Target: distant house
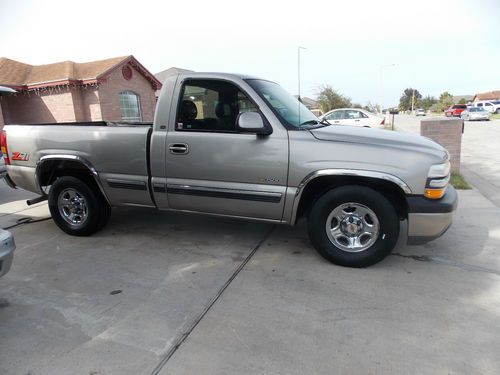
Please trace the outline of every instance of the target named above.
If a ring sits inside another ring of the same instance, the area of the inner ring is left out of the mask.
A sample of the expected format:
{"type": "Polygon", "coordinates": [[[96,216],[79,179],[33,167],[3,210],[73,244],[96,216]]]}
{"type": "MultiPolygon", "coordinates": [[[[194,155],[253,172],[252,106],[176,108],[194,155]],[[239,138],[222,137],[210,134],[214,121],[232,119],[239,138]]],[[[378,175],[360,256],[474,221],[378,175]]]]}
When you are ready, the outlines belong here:
{"type": "MultiPolygon", "coordinates": [[[[191,70],[173,67],[170,68],[165,70],[157,73],[155,75],[156,78],[163,84],[167,78],[173,75],[179,74],[182,73],[189,73],[194,72],[191,70]]],[[[157,90],[155,94],[157,98],[159,95],[161,90],[157,90]]]]}
{"type": "MultiPolygon", "coordinates": [[[[317,116],[319,116],[323,114],[323,113],[320,108],[318,102],[313,99],[306,97],[301,97],[300,100],[307,108],[317,116]]],[[[299,98],[298,95],[296,95],[294,96],[298,99],[299,98]]]]}
{"type": "Polygon", "coordinates": [[[500,90],[496,90],[491,92],[479,93],[475,94],[472,100],[474,102],[480,101],[483,100],[500,100],[500,90]]]}
{"type": "Polygon", "coordinates": [[[457,95],[452,97],[452,100],[454,104],[466,104],[470,102],[472,102],[472,100],[474,96],[472,95],[457,95]]]}
{"type": "Polygon", "coordinates": [[[0,109],[3,116],[0,116],[0,128],[3,124],[20,123],[82,122],[93,121],[115,121],[152,122],[156,103],[154,92],[161,87],[161,82],[131,55],[103,60],[84,63],[67,61],[43,65],[31,65],[5,58],[0,58],[0,85],[16,90],[16,93],[8,96],[0,95],[0,109]]]}

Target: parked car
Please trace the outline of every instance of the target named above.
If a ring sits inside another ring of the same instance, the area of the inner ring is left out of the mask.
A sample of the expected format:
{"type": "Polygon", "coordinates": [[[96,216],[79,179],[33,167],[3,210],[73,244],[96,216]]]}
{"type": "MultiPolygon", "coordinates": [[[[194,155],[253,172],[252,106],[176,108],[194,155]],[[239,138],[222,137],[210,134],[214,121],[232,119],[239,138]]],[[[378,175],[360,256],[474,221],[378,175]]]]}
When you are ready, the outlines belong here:
{"type": "Polygon", "coordinates": [[[418,116],[426,116],[426,113],[424,109],[418,109],[415,111],[415,115],[418,116]]]}
{"type": "Polygon", "coordinates": [[[500,101],[477,101],[479,102],[474,102],[469,106],[479,108],[484,108],[487,112],[500,114],[500,101]]]}
{"type": "Polygon", "coordinates": [[[342,108],[332,110],[320,117],[320,120],[324,121],[324,120],[331,124],[338,125],[345,125],[385,129],[385,117],[378,115],[372,113],[358,108],[342,108]]]}
{"type": "Polygon", "coordinates": [[[483,108],[479,107],[468,107],[467,109],[462,112],[460,117],[464,120],[472,121],[475,120],[490,120],[491,115],[492,114],[483,108]]]}
{"type": "Polygon", "coordinates": [[[0,277],[6,274],[10,270],[13,258],[14,251],[15,249],[15,245],[13,237],[11,233],[5,230],[0,229],[0,277]]]}
{"type": "Polygon", "coordinates": [[[178,211],[228,216],[294,226],[299,218],[307,216],[310,242],[324,258],[341,266],[364,267],[378,262],[390,253],[398,240],[402,221],[407,221],[405,234],[408,244],[421,244],[441,236],[451,224],[457,201],[457,193],[449,183],[450,173],[449,154],[443,147],[429,139],[417,135],[350,126],[333,126],[319,119],[276,83],[246,76],[216,73],[183,73],[166,78],[159,97],[153,125],[108,124],[103,122],[68,125],[6,125],[0,139],[8,157],[6,181],[12,187],[17,186],[41,195],[29,203],[46,199],[54,222],[67,234],[81,236],[91,235],[106,226],[112,206],[139,206],[178,211]]]}
{"type": "Polygon", "coordinates": [[[460,117],[460,114],[468,107],[465,105],[460,104],[456,104],[451,106],[445,111],[445,115],[448,117],[460,117]]]}

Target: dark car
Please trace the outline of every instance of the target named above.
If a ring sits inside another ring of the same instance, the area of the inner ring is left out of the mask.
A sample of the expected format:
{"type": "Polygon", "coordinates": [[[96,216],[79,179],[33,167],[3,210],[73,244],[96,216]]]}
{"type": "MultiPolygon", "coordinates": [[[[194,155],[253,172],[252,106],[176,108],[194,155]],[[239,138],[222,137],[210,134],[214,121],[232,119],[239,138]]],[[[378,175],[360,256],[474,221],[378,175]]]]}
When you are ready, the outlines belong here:
{"type": "Polygon", "coordinates": [[[464,105],[460,104],[450,106],[445,112],[445,115],[448,117],[460,117],[461,113],[468,108],[467,107],[464,103],[464,105]]]}

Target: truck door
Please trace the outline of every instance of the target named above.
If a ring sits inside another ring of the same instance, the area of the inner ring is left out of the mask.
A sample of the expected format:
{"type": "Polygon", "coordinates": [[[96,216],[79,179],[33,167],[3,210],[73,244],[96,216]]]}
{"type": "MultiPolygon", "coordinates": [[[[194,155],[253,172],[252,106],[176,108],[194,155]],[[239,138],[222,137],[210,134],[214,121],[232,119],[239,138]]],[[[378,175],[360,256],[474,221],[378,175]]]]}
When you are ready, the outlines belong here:
{"type": "Polygon", "coordinates": [[[285,128],[273,129],[272,135],[264,136],[248,133],[239,133],[236,128],[236,119],[239,113],[246,111],[259,111],[256,105],[245,92],[233,83],[224,80],[208,79],[189,79],[181,83],[174,123],[169,125],[166,146],[167,195],[169,206],[174,209],[246,217],[281,220],[284,206],[288,168],[288,136],[285,128]]]}

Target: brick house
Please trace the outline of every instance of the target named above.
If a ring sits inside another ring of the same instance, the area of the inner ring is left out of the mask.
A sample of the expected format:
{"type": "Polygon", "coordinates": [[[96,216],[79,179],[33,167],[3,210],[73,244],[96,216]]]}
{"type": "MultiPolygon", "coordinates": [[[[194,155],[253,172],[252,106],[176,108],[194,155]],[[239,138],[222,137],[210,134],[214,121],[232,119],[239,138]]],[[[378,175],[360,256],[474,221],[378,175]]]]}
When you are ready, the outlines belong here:
{"type": "Polygon", "coordinates": [[[482,93],[478,93],[475,95],[474,96],[472,100],[474,102],[487,100],[492,101],[500,100],[500,90],[496,90],[494,91],[482,93]]]}
{"type": "Polygon", "coordinates": [[[115,121],[148,122],[153,121],[156,102],[155,91],[161,87],[161,82],[132,56],[126,56],[84,63],[76,63],[68,61],[51,64],[35,66],[0,57],[0,85],[18,91],[14,94],[0,96],[0,128],[3,124],[20,123],[82,122],[93,121],[115,121]]]}

